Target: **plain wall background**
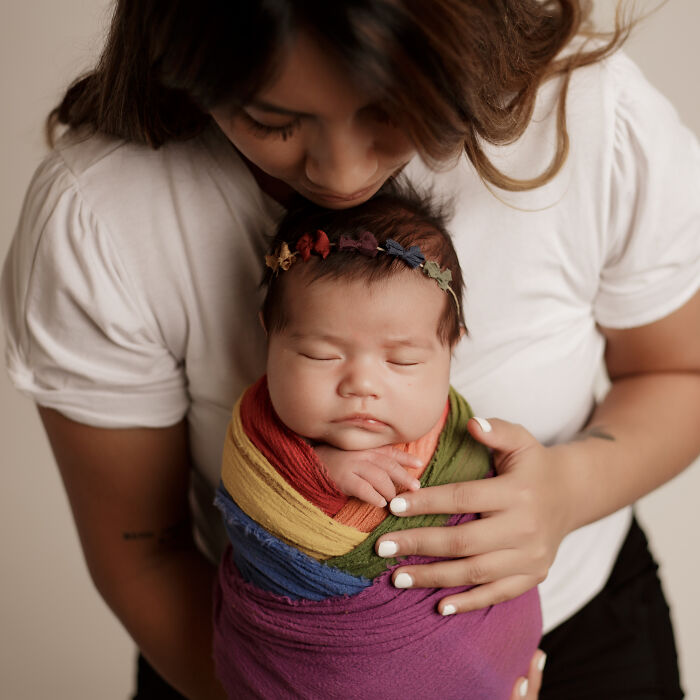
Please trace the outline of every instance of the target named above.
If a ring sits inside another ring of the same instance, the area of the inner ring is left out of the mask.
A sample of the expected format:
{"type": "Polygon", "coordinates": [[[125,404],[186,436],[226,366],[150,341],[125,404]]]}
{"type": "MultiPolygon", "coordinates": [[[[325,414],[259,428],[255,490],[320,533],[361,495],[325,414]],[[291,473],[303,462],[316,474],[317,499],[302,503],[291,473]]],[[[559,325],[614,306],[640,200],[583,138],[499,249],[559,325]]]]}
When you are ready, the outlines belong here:
{"type": "MultiPolygon", "coordinates": [[[[33,405],[13,391],[5,372],[0,371],[0,442],[3,458],[0,498],[0,549],[3,558],[0,579],[0,697],[10,700],[56,700],[125,700],[132,687],[133,644],[93,589],[87,573],[61,482],[33,405]]],[[[24,3],[3,1],[0,10],[0,71],[3,106],[1,117],[0,257],[5,257],[30,176],[44,153],[43,119],[70,80],[87,68],[98,51],[111,13],[108,0],[34,0],[24,3]]],[[[697,535],[700,530],[700,471],[697,465],[641,502],[638,509],[659,560],[676,627],[684,684],[688,697],[700,699],[700,607],[696,588],[700,575],[700,558],[697,535]]],[[[700,4],[695,0],[672,0],[638,28],[625,49],[636,59],[652,82],[673,101],[687,124],[700,135],[700,91],[697,87],[700,53],[697,29],[700,24],[700,4]]],[[[596,11],[600,18],[609,17],[614,0],[598,0],[596,11]]],[[[657,3],[639,3],[645,9],[657,3]]]]}

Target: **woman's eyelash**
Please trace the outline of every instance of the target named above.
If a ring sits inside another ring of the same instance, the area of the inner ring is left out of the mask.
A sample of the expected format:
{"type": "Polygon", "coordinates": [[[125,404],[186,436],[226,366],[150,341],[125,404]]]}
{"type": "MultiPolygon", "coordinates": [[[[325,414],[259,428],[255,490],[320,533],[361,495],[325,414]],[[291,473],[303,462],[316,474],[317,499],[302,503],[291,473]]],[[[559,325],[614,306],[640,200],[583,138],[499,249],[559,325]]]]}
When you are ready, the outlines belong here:
{"type": "Polygon", "coordinates": [[[280,138],[285,141],[292,135],[299,125],[299,119],[297,118],[285,125],[277,126],[266,125],[259,122],[252,117],[246,112],[242,110],[242,114],[250,127],[258,133],[264,136],[275,136],[280,138]]]}

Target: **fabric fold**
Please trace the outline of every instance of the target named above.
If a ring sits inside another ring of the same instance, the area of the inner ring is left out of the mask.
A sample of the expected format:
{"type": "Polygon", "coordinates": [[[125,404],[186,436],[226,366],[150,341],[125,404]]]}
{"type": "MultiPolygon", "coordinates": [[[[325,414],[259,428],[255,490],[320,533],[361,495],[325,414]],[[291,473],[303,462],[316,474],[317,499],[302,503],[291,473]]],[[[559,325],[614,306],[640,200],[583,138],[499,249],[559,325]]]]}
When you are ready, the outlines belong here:
{"type": "MultiPolygon", "coordinates": [[[[230,542],[220,565],[215,594],[214,651],[217,673],[230,698],[356,698],[364,700],[375,697],[404,699],[406,689],[428,700],[495,700],[508,698],[517,676],[525,674],[540,637],[541,617],[536,588],[506,603],[461,615],[443,617],[437,613],[437,603],[448,594],[468,589],[396,589],[391,582],[391,571],[399,565],[432,563],[435,559],[415,556],[399,560],[377,557],[374,548],[377,538],[388,531],[427,526],[460,526],[476,518],[478,514],[433,514],[401,518],[341,496],[326,474],[315,473],[321,468],[311,447],[283,426],[272,409],[264,378],[249,389],[235,407],[227,435],[222,464],[222,479],[214,502],[221,511],[230,542]],[[369,521],[377,524],[369,531],[362,531],[369,521]],[[246,413],[252,401],[257,407],[251,414],[246,413]]],[[[470,437],[465,425],[472,414],[466,401],[451,388],[446,412],[435,434],[421,445],[437,445],[420,477],[422,487],[485,478],[491,474],[488,451],[470,437]]]]}

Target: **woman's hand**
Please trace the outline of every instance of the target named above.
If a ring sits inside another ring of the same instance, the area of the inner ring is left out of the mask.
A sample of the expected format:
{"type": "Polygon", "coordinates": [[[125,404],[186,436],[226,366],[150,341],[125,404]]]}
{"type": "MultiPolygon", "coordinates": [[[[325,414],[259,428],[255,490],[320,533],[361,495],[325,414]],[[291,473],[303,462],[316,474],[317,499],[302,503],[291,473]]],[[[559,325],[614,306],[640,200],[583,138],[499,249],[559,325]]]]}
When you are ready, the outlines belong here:
{"type": "Polygon", "coordinates": [[[418,458],[390,446],[360,451],[348,451],[325,445],[319,445],[314,449],[338,489],[345,495],[355,497],[374,506],[383,507],[399,493],[406,491],[414,491],[420,488],[420,483],[407,469],[421,467],[422,463],[418,458]]]}
{"type": "Polygon", "coordinates": [[[542,681],[543,670],[546,662],[546,654],[539,649],[534,655],[530,663],[527,678],[519,678],[516,682],[511,693],[510,700],[537,700],[542,681]]]}
{"type": "Polygon", "coordinates": [[[393,573],[393,582],[396,587],[446,587],[475,585],[470,591],[446,597],[439,602],[439,610],[443,615],[466,612],[517,597],[545,579],[561,541],[571,528],[564,465],[566,446],[546,448],[521,426],[500,420],[470,419],[467,428],[474,438],[492,449],[497,476],[490,479],[424,488],[417,492],[403,494],[389,504],[395,515],[413,515],[427,513],[481,513],[480,519],[449,528],[421,528],[389,533],[378,540],[377,551],[380,556],[405,556],[414,554],[445,557],[449,560],[424,565],[401,567],[393,573]]]}

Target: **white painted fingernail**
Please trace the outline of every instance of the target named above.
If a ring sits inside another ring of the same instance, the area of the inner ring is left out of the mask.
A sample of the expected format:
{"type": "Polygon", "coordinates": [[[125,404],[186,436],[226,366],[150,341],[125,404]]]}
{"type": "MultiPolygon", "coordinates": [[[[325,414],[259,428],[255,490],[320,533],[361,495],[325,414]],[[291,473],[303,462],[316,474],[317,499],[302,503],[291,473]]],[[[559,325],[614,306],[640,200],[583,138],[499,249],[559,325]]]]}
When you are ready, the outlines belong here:
{"type": "Polygon", "coordinates": [[[480,426],[481,430],[486,433],[492,432],[492,427],[488,420],[475,416],[474,418],[480,426]]]}
{"type": "Polygon", "coordinates": [[[397,575],[394,580],[394,586],[397,588],[403,588],[401,589],[410,588],[413,586],[413,579],[409,574],[402,572],[397,575]]]}
{"type": "Polygon", "coordinates": [[[392,499],[389,505],[389,507],[392,513],[397,514],[405,512],[407,509],[407,501],[403,498],[397,497],[392,499]]]}
{"type": "Polygon", "coordinates": [[[526,679],[520,684],[519,693],[520,697],[524,698],[527,694],[528,690],[528,680],[526,679]]]}
{"type": "Polygon", "coordinates": [[[398,548],[397,543],[393,541],[387,540],[380,543],[377,550],[380,557],[392,557],[398,552],[398,548]]]}
{"type": "Polygon", "coordinates": [[[443,616],[447,616],[456,614],[457,611],[455,606],[451,604],[447,604],[443,607],[442,614],[443,616]]]}
{"type": "Polygon", "coordinates": [[[546,663],[547,657],[547,656],[544,652],[539,659],[537,665],[538,670],[541,672],[543,671],[546,663]]]}

